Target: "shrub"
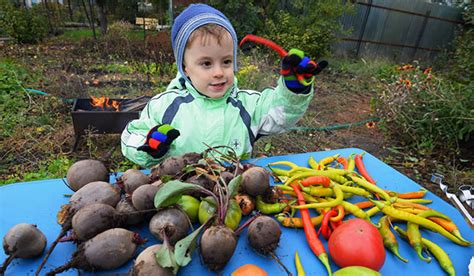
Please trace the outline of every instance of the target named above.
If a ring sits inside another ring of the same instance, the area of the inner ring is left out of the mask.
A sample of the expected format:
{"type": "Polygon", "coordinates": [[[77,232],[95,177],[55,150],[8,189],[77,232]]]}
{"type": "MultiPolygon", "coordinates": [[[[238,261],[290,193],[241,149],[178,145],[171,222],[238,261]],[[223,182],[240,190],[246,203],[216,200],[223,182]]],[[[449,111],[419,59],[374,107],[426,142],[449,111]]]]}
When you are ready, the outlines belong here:
{"type": "Polygon", "coordinates": [[[474,130],[473,117],[474,103],[474,91],[473,83],[467,85],[437,77],[431,72],[431,68],[422,69],[418,66],[406,65],[397,68],[396,73],[383,82],[381,93],[378,95],[377,110],[387,129],[390,133],[398,137],[406,144],[427,154],[434,150],[459,151],[459,143],[471,139],[474,130]]]}
{"type": "Polygon", "coordinates": [[[451,66],[450,75],[451,78],[462,83],[467,84],[470,82],[474,81],[474,58],[473,60],[474,52],[474,7],[471,5],[467,5],[464,12],[463,16],[465,23],[462,30],[457,37],[455,41],[455,50],[453,54],[451,66]]]}
{"type": "Polygon", "coordinates": [[[210,4],[222,11],[229,19],[232,23],[239,37],[242,37],[249,33],[258,34],[270,39],[274,41],[288,49],[293,48],[298,48],[303,50],[311,56],[317,58],[323,56],[328,55],[330,46],[336,40],[336,36],[342,31],[342,26],[338,20],[343,13],[350,10],[351,4],[346,4],[342,1],[322,0],[275,1],[277,0],[262,1],[242,0],[234,1],[212,0],[210,4]]]}
{"type": "Polygon", "coordinates": [[[20,8],[16,8],[7,0],[0,0],[0,29],[2,29],[10,36],[20,43],[36,43],[41,41],[48,35],[48,23],[46,19],[47,18],[40,8],[30,9],[20,8]]]}
{"type": "Polygon", "coordinates": [[[315,0],[311,1],[292,1],[288,3],[289,7],[278,11],[264,23],[266,27],[262,32],[268,37],[288,49],[293,48],[297,48],[303,50],[311,56],[316,58],[329,55],[330,45],[335,42],[338,34],[342,33],[342,26],[338,20],[344,12],[349,11],[351,6],[348,4],[343,4],[342,1],[320,0],[318,1],[315,0]]]}

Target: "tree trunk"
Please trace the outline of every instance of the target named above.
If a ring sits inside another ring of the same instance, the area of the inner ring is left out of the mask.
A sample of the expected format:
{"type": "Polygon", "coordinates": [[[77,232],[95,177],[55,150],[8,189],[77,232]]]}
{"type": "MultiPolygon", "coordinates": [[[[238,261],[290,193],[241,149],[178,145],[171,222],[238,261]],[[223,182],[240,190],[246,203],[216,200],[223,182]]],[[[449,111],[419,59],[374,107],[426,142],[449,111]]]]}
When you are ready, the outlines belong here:
{"type": "Polygon", "coordinates": [[[68,10],[71,23],[72,21],[73,23],[73,12],[71,0],[68,0],[67,2],[68,10]]]}
{"type": "Polygon", "coordinates": [[[96,0],[96,4],[97,4],[99,10],[98,15],[99,16],[100,28],[102,35],[105,35],[107,32],[108,23],[107,18],[107,0],[96,0]]]}
{"type": "MultiPolygon", "coordinates": [[[[92,12],[92,8],[91,10],[91,14],[90,16],[85,3],[84,0],[81,0],[81,1],[83,5],[84,10],[90,26],[92,28],[94,40],[97,40],[95,29],[95,23],[93,21],[92,12]]],[[[91,8],[91,5],[90,0],[88,0],[89,7],[91,8]]]]}

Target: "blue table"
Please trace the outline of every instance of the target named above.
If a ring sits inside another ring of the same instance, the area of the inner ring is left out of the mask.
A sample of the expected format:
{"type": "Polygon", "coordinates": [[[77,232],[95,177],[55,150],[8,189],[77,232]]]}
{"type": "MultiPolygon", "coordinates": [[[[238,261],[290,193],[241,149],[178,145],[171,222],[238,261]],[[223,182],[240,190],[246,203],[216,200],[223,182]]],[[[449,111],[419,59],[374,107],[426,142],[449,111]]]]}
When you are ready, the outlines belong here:
{"type": "MultiPolygon", "coordinates": [[[[68,203],[68,197],[63,196],[72,193],[64,184],[61,179],[54,179],[13,184],[0,187],[0,234],[2,238],[13,225],[24,222],[35,224],[44,232],[48,240],[48,247],[60,231],[60,227],[56,222],[56,214],[62,204],[68,203]]],[[[295,276],[296,272],[294,265],[294,251],[298,251],[304,267],[308,275],[326,275],[325,268],[308,248],[303,229],[283,229],[280,245],[275,252],[295,276]]],[[[426,275],[446,275],[435,260],[428,264],[418,259],[415,253],[406,242],[399,239],[401,255],[410,261],[404,264],[388,251],[385,263],[381,270],[382,275],[418,275],[422,273],[426,275]]],[[[417,191],[422,187],[373,156],[367,153],[363,159],[371,176],[375,179],[380,187],[400,192],[417,191]]],[[[228,275],[239,266],[250,263],[262,267],[271,275],[285,275],[285,273],[273,259],[257,254],[250,248],[246,238],[246,230],[244,230],[239,239],[237,248],[232,258],[223,271],[223,275],[228,275]]],[[[447,252],[453,261],[457,275],[468,275],[468,265],[471,258],[474,254],[474,249],[458,246],[440,235],[422,229],[422,235],[435,242],[447,252]]],[[[286,156],[279,156],[253,160],[256,165],[264,166],[271,162],[282,160],[289,160],[301,166],[307,166],[307,160],[311,155],[317,160],[338,153],[346,157],[353,153],[361,153],[365,151],[354,148],[349,148],[330,151],[298,154],[286,156]]],[[[474,233],[457,210],[449,204],[430,192],[425,197],[433,200],[431,207],[450,216],[459,227],[461,232],[466,239],[474,242],[474,233]]],[[[60,243],[53,252],[43,270],[43,274],[58,266],[66,263],[76,248],[73,243],[60,243]]],[[[31,260],[15,259],[6,271],[6,275],[32,275],[40,263],[42,258],[31,260]]],[[[201,263],[198,253],[195,252],[191,263],[179,271],[178,275],[218,275],[208,270],[201,263]]],[[[150,235],[147,224],[134,230],[148,238],[147,246],[157,243],[156,239],[150,235]]],[[[114,271],[95,273],[105,275],[126,273],[132,265],[132,260],[128,264],[114,271]]],[[[76,270],[69,270],[61,275],[77,275],[76,270]]],[[[0,255],[0,261],[3,262],[6,257],[2,249],[0,255]]],[[[333,272],[339,268],[332,263],[333,272]]],[[[328,243],[321,237],[326,248],[328,243]]],[[[379,219],[375,216],[374,221],[379,219]]],[[[139,252],[145,248],[141,247],[139,252]]]]}

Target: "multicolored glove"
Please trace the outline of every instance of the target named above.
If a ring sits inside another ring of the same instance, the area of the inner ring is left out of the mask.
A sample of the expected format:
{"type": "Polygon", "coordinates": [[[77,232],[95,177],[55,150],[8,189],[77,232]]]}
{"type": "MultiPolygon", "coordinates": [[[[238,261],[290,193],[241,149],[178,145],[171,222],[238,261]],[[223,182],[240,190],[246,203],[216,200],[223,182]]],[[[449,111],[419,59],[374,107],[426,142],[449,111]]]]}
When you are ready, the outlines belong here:
{"type": "Polygon", "coordinates": [[[318,74],[328,65],[328,61],[322,61],[318,63],[305,56],[303,51],[296,49],[291,49],[288,53],[288,55],[283,58],[282,61],[280,73],[284,78],[285,83],[288,88],[292,91],[296,93],[303,93],[307,92],[314,80],[314,76],[318,74]]]}
{"type": "Polygon", "coordinates": [[[168,152],[169,148],[172,143],[180,134],[178,130],[173,128],[171,125],[167,124],[159,125],[154,127],[148,132],[147,137],[145,144],[137,148],[137,150],[146,152],[155,158],[159,158],[163,156],[168,152]]]}

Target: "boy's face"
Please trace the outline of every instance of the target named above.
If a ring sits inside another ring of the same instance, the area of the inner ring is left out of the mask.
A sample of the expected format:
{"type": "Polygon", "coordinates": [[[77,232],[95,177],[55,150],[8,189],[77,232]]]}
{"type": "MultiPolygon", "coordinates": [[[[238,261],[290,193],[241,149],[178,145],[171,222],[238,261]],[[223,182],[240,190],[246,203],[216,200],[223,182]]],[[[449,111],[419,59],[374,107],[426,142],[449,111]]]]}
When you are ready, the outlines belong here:
{"type": "Polygon", "coordinates": [[[208,36],[204,41],[207,43],[202,43],[200,38],[195,39],[186,49],[184,55],[184,71],[186,75],[192,82],[195,88],[201,93],[211,98],[217,98],[221,97],[226,93],[227,89],[233,85],[234,78],[233,63],[234,58],[233,53],[233,42],[229,33],[222,37],[219,45],[217,39],[213,36],[208,36]]]}

